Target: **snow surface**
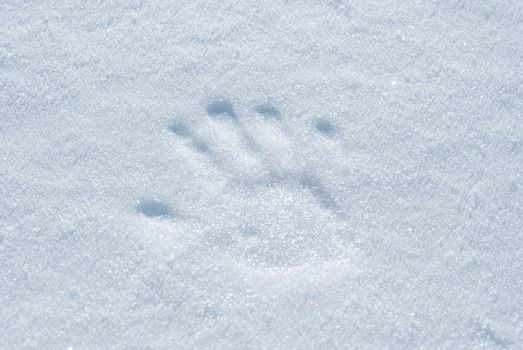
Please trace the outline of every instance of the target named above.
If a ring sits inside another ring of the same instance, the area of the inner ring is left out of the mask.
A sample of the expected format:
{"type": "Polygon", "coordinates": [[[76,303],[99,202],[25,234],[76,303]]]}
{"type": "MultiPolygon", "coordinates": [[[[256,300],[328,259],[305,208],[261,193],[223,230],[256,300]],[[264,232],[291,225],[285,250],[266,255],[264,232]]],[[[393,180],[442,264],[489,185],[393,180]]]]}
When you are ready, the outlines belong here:
{"type": "Polygon", "coordinates": [[[522,349],[523,343],[523,4],[520,0],[293,0],[154,1],[4,0],[0,2],[0,349],[13,349],[522,349]]]}

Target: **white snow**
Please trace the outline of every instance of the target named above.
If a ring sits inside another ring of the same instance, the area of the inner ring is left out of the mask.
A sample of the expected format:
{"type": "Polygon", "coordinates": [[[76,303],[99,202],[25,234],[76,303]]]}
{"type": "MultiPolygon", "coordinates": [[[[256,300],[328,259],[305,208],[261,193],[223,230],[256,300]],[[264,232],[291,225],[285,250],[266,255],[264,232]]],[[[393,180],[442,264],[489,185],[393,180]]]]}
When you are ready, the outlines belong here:
{"type": "Polygon", "coordinates": [[[519,349],[523,347],[523,5],[520,0],[418,0],[182,1],[150,0],[34,1],[6,0],[0,1],[0,349],[519,349]]]}

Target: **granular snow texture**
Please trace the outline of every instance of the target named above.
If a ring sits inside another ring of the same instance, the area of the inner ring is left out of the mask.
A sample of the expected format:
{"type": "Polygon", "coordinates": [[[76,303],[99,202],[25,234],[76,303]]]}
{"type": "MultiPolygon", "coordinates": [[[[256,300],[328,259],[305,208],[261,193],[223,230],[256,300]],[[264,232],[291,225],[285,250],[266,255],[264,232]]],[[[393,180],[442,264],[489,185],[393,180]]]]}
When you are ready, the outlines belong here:
{"type": "Polygon", "coordinates": [[[175,0],[91,0],[0,0],[0,349],[522,349],[523,339],[523,3],[519,0],[272,0],[175,0]]]}

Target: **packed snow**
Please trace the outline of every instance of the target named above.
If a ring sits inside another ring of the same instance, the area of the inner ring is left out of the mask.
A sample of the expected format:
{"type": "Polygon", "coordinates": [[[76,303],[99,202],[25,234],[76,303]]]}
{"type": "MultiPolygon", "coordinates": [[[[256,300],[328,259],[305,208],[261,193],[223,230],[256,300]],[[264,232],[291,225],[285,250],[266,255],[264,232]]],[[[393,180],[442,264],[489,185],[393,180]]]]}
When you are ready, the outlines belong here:
{"type": "Polygon", "coordinates": [[[4,0],[0,2],[0,349],[523,349],[523,3],[519,0],[197,0],[105,0],[4,0]]]}

